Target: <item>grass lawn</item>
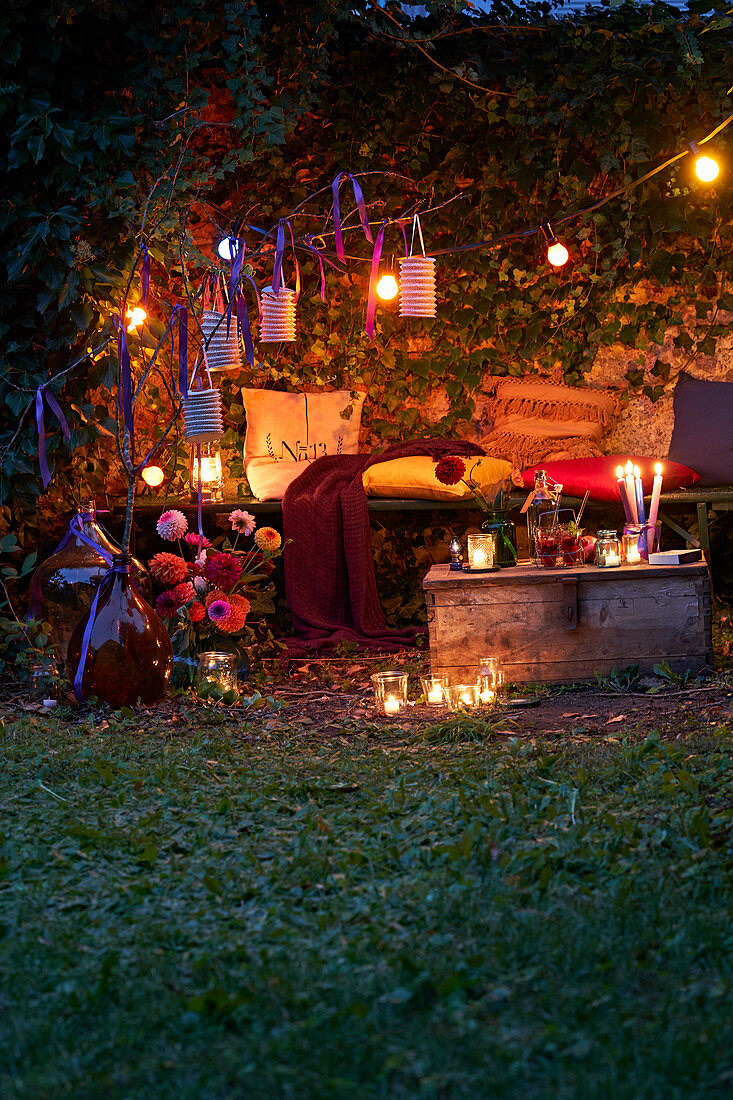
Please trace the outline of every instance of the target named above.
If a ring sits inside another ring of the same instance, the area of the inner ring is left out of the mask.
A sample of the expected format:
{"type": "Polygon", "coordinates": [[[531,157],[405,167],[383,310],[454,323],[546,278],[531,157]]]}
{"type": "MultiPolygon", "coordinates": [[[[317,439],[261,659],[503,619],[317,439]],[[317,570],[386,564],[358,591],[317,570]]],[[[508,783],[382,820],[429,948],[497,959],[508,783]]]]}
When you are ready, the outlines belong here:
{"type": "Polygon", "coordinates": [[[623,730],[569,744],[456,732],[427,741],[423,731],[378,730],[366,723],[324,733],[287,730],[287,711],[276,729],[255,714],[246,720],[201,711],[156,725],[150,716],[69,723],[34,715],[5,719],[0,739],[0,1090],[3,1100],[100,1097],[130,1100],[218,1100],[222,1098],[599,1097],[659,1100],[733,1095],[732,961],[733,957],[733,736],[726,720],[672,742],[623,730]]]}

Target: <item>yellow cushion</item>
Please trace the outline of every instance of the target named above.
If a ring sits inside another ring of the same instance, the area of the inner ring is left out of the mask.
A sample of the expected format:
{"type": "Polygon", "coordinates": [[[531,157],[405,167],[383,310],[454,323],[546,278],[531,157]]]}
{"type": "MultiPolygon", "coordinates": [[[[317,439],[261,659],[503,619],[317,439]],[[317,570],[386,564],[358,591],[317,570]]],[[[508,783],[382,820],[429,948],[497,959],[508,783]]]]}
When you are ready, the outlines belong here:
{"type": "MultiPolygon", "coordinates": [[[[408,498],[446,500],[467,499],[472,495],[468,487],[461,482],[455,485],[444,485],[435,478],[435,464],[431,456],[409,456],[374,464],[365,470],[362,477],[364,488],[368,496],[390,498],[408,498]]],[[[500,483],[511,477],[513,468],[510,462],[485,456],[464,458],[467,473],[476,481],[487,496],[491,497],[500,483]]]]}

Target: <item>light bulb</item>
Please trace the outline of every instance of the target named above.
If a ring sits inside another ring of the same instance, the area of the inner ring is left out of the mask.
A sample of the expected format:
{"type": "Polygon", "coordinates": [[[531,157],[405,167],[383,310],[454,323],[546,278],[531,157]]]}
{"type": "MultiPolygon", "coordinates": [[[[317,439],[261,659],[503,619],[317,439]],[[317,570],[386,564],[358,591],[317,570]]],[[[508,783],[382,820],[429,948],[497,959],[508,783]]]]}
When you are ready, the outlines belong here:
{"type": "Polygon", "coordinates": [[[225,237],[220,242],[218,246],[218,254],[223,260],[231,262],[239,252],[240,242],[237,237],[225,237]]]}
{"type": "Polygon", "coordinates": [[[396,278],[391,274],[385,274],[379,280],[376,287],[377,296],[383,300],[388,301],[394,299],[398,292],[398,284],[396,278]]]}
{"type": "Polygon", "coordinates": [[[719,165],[715,160],[707,156],[699,156],[695,162],[695,170],[698,177],[702,182],[711,182],[718,176],[719,170],[719,165]]]}
{"type": "Polygon", "coordinates": [[[146,484],[153,488],[160,486],[163,482],[165,477],[163,469],[158,466],[147,466],[142,470],[141,475],[146,484]]]}
{"type": "Polygon", "coordinates": [[[547,250],[547,259],[552,265],[558,267],[562,266],[568,261],[569,255],[567,248],[558,241],[553,242],[555,243],[550,244],[547,250]]]}
{"type": "Polygon", "coordinates": [[[135,306],[135,307],[128,309],[126,313],[126,318],[128,322],[127,332],[132,332],[147,319],[147,313],[141,306],[135,306]]]}

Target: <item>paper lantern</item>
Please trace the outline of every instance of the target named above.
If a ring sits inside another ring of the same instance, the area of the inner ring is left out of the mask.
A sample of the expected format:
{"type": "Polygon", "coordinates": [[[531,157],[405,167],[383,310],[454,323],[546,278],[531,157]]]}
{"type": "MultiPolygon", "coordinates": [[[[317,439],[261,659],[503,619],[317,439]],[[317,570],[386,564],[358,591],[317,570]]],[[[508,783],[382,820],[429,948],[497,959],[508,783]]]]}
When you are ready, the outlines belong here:
{"type": "Polygon", "coordinates": [[[216,389],[191,390],[183,399],[184,434],[189,443],[202,443],[213,442],[221,438],[224,434],[222,401],[220,392],[216,389]]]}
{"type": "Polygon", "coordinates": [[[431,257],[417,256],[400,258],[400,317],[436,317],[435,259],[431,257]]]}
{"type": "Polygon", "coordinates": [[[296,340],[296,315],[297,297],[295,291],[282,286],[276,296],[272,286],[263,288],[260,305],[260,329],[259,338],[260,342],[289,342],[296,340]]]}
{"type": "Polygon", "coordinates": [[[231,318],[229,335],[227,338],[227,324],[226,315],[214,310],[204,310],[201,321],[201,327],[204,338],[202,350],[207,367],[210,373],[241,369],[242,365],[236,318],[231,318]]]}

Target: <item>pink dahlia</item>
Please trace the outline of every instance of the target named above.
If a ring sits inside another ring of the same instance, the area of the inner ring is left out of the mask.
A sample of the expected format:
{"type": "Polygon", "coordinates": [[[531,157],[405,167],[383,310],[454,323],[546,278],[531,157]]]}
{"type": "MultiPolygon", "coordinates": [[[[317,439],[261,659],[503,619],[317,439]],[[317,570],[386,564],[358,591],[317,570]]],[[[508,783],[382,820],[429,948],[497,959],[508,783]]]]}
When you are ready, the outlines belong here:
{"type": "Polygon", "coordinates": [[[168,618],[174,615],[180,605],[171,590],[165,590],[156,598],[156,609],[159,615],[163,618],[168,618]]]}
{"type": "Polygon", "coordinates": [[[246,597],[234,594],[229,597],[229,601],[231,608],[231,615],[229,619],[219,624],[222,631],[226,633],[233,633],[237,632],[243,628],[245,624],[247,615],[251,607],[250,601],[246,597]]]}
{"type": "Polygon", "coordinates": [[[209,540],[204,536],[200,536],[195,532],[190,532],[185,535],[184,542],[189,545],[196,547],[198,547],[199,541],[199,537],[201,537],[201,545],[203,549],[211,545],[209,540]]]}
{"type": "Polygon", "coordinates": [[[217,624],[221,624],[229,620],[232,614],[232,607],[228,600],[224,599],[216,599],[208,606],[208,614],[211,621],[217,624]]]}
{"type": "Polygon", "coordinates": [[[184,559],[176,555],[165,552],[159,552],[149,562],[150,572],[159,583],[174,586],[188,579],[188,566],[184,559]]]}
{"type": "Polygon", "coordinates": [[[458,483],[464,476],[466,472],[466,466],[460,457],[447,455],[442,457],[436,464],[434,470],[436,479],[443,484],[448,485],[453,485],[458,483]]]}
{"type": "Polygon", "coordinates": [[[273,527],[263,527],[255,532],[254,539],[255,543],[261,551],[272,553],[280,548],[282,540],[280,535],[273,527]]]}
{"type": "Polygon", "coordinates": [[[184,514],[180,510],[171,509],[163,513],[158,520],[156,527],[158,534],[163,538],[169,541],[175,541],[183,537],[188,529],[188,523],[184,514]]]}
{"type": "Polygon", "coordinates": [[[174,587],[172,594],[177,602],[177,607],[180,607],[196,598],[196,591],[193,584],[188,580],[174,587]]]}
{"type": "Polygon", "coordinates": [[[232,529],[236,532],[248,536],[253,533],[257,525],[254,517],[246,511],[239,509],[235,509],[229,514],[229,519],[232,529]]]}
{"type": "Polygon", "coordinates": [[[206,617],[206,609],[203,604],[198,601],[195,601],[188,606],[188,616],[190,621],[195,622],[200,622],[206,617]]]}
{"type": "Polygon", "coordinates": [[[220,587],[225,588],[233,586],[240,577],[241,573],[241,563],[234,554],[224,552],[208,555],[203,568],[205,578],[220,587]]]}

